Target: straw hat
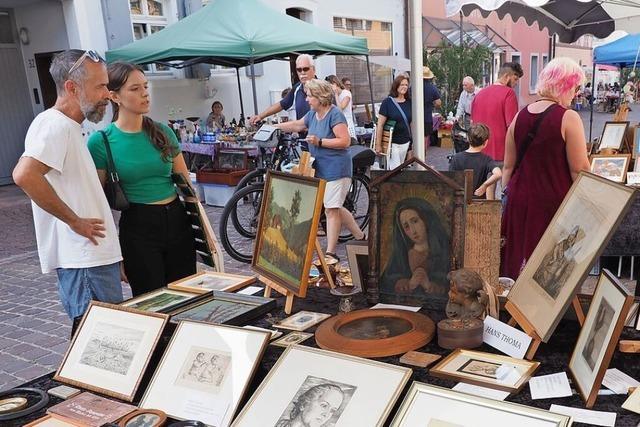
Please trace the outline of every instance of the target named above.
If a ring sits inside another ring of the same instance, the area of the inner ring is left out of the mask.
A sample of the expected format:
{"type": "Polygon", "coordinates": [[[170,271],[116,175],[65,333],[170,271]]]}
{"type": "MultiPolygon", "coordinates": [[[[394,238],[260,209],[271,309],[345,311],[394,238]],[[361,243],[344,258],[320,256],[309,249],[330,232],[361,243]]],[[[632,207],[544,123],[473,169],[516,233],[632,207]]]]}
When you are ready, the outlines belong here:
{"type": "Polygon", "coordinates": [[[423,68],[423,78],[426,79],[430,79],[434,78],[434,74],[432,72],[429,67],[425,66],[423,68]]]}

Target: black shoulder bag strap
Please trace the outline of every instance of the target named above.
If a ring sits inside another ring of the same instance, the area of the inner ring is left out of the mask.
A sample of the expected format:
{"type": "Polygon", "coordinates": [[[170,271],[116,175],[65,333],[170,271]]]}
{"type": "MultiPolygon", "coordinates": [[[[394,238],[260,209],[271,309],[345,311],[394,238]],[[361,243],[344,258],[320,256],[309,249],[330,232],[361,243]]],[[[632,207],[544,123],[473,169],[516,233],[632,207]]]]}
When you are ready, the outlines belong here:
{"type": "Polygon", "coordinates": [[[544,118],[549,112],[555,108],[557,104],[554,103],[545,110],[539,114],[533,126],[528,133],[526,138],[521,148],[517,153],[517,158],[511,175],[512,177],[519,166],[525,155],[529,147],[536,135],[539,127],[544,118]]]}
{"type": "Polygon", "coordinates": [[[393,97],[389,96],[389,97],[400,113],[403,119],[403,121],[407,129],[411,139],[412,139],[412,134],[410,125],[406,116],[404,112],[399,104],[393,97]]]}
{"type": "Polygon", "coordinates": [[[105,147],[107,156],[107,172],[112,182],[119,182],[119,177],[117,173],[113,159],[112,154],[106,133],[103,131],[98,131],[101,133],[105,147]]]}

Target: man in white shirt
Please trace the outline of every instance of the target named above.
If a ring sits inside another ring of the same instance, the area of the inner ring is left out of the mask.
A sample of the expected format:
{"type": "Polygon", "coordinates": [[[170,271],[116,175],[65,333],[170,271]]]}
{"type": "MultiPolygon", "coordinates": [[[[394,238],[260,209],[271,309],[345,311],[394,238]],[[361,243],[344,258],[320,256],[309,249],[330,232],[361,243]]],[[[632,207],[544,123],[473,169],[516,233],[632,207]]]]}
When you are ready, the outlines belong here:
{"type": "Polygon", "coordinates": [[[466,76],[463,80],[463,89],[459,99],[456,113],[456,117],[461,124],[465,129],[469,129],[470,125],[471,111],[471,106],[476,94],[478,93],[479,89],[475,87],[475,83],[472,77],[466,76]]]}
{"type": "Polygon", "coordinates": [[[37,243],[42,273],[57,272],[60,301],[73,322],[72,333],[91,300],[117,303],[123,299],[120,277],[121,252],[114,220],[82,133],[81,123],[86,119],[98,123],[104,116],[109,97],[106,63],[93,51],[69,50],[59,53],[54,57],[49,71],[56,85],[58,99],[53,107],[39,114],[30,125],[25,140],[25,150],[13,172],[13,180],[31,197],[37,243]]]}

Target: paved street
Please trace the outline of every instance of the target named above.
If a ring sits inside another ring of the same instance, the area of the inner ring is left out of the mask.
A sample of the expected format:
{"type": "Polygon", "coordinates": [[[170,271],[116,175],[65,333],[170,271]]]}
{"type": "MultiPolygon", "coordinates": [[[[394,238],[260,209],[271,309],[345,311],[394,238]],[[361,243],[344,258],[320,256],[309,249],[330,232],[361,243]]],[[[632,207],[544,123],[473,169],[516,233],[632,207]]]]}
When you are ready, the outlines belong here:
{"type": "MultiPolygon", "coordinates": [[[[0,188],[0,390],[13,387],[57,368],[67,347],[71,324],[63,311],[58,299],[55,274],[42,275],[40,271],[33,228],[30,203],[24,194],[15,186],[5,186],[0,188]]],[[[439,169],[446,168],[446,155],[450,151],[433,147],[428,154],[428,163],[439,169]]],[[[228,272],[250,273],[250,266],[239,263],[227,256],[224,263],[228,272]]],[[[612,115],[596,114],[594,118],[594,136],[598,136],[605,121],[610,119],[612,115]]],[[[217,233],[221,208],[207,207],[207,213],[217,233]]],[[[640,106],[629,115],[632,122],[637,123],[640,113],[640,106]]],[[[588,131],[588,112],[581,112],[582,116],[588,131]]],[[[344,246],[340,244],[339,254],[345,262],[344,246]]]]}

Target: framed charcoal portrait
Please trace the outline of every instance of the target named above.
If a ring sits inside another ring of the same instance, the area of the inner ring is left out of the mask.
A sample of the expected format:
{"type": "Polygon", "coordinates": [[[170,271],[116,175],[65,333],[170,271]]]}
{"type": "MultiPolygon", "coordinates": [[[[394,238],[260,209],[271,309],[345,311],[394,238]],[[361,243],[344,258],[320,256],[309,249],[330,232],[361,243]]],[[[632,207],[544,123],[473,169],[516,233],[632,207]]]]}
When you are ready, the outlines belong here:
{"type": "Polygon", "coordinates": [[[278,172],[268,171],[263,196],[260,217],[251,267],[257,272],[300,297],[305,297],[313,253],[315,249],[315,241],[324,193],[325,180],[278,172]]]}
{"type": "Polygon", "coordinates": [[[634,189],[586,172],[581,172],[564,199],[507,297],[509,306],[513,306],[529,322],[543,342],[547,342],[576,294],[579,286],[587,276],[629,208],[634,196],[634,189]]]}
{"type": "Polygon", "coordinates": [[[629,311],[634,301],[634,297],[622,286],[615,276],[604,268],[601,274],[587,314],[569,363],[569,370],[574,380],[574,384],[585,402],[587,408],[592,407],[596,400],[599,389],[616,347],[629,311]]]}
{"type": "Polygon", "coordinates": [[[276,307],[276,303],[275,299],[256,296],[238,294],[219,291],[213,291],[213,294],[207,298],[185,307],[173,313],[170,321],[175,324],[183,320],[190,320],[210,323],[234,325],[239,326],[244,325],[250,321],[267,313],[276,307]]]}
{"type": "Polygon", "coordinates": [[[410,369],[384,363],[302,346],[295,346],[287,348],[234,421],[234,427],[291,426],[295,425],[340,426],[382,426],[404,386],[411,375],[410,369]],[[314,419],[316,423],[309,423],[309,419],[314,419]]]}
{"type": "Polygon", "coordinates": [[[73,339],[60,367],[53,378],[58,381],[78,387],[91,390],[126,401],[132,401],[154,350],[168,319],[168,315],[155,313],[146,313],[120,306],[92,301],[73,339]]]}
{"type": "MultiPolygon", "coordinates": [[[[369,226],[369,275],[366,295],[369,303],[381,302],[414,305],[425,305],[435,309],[443,309],[446,303],[449,283],[446,277],[449,271],[463,267],[464,259],[465,187],[449,177],[425,165],[423,171],[396,169],[390,172],[382,171],[372,171],[371,195],[371,222],[369,226]]],[[[460,172],[462,178],[464,183],[464,172],[460,172]]]]}
{"type": "Polygon", "coordinates": [[[169,417],[181,420],[199,420],[207,425],[224,427],[229,426],[241,400],[259,364],[261,358],[269,341],[270,333],[231,326],[206,324],[200,322],[182,321],[178,325],[139,405],[142,408],[163,410],[169,417]]]}

